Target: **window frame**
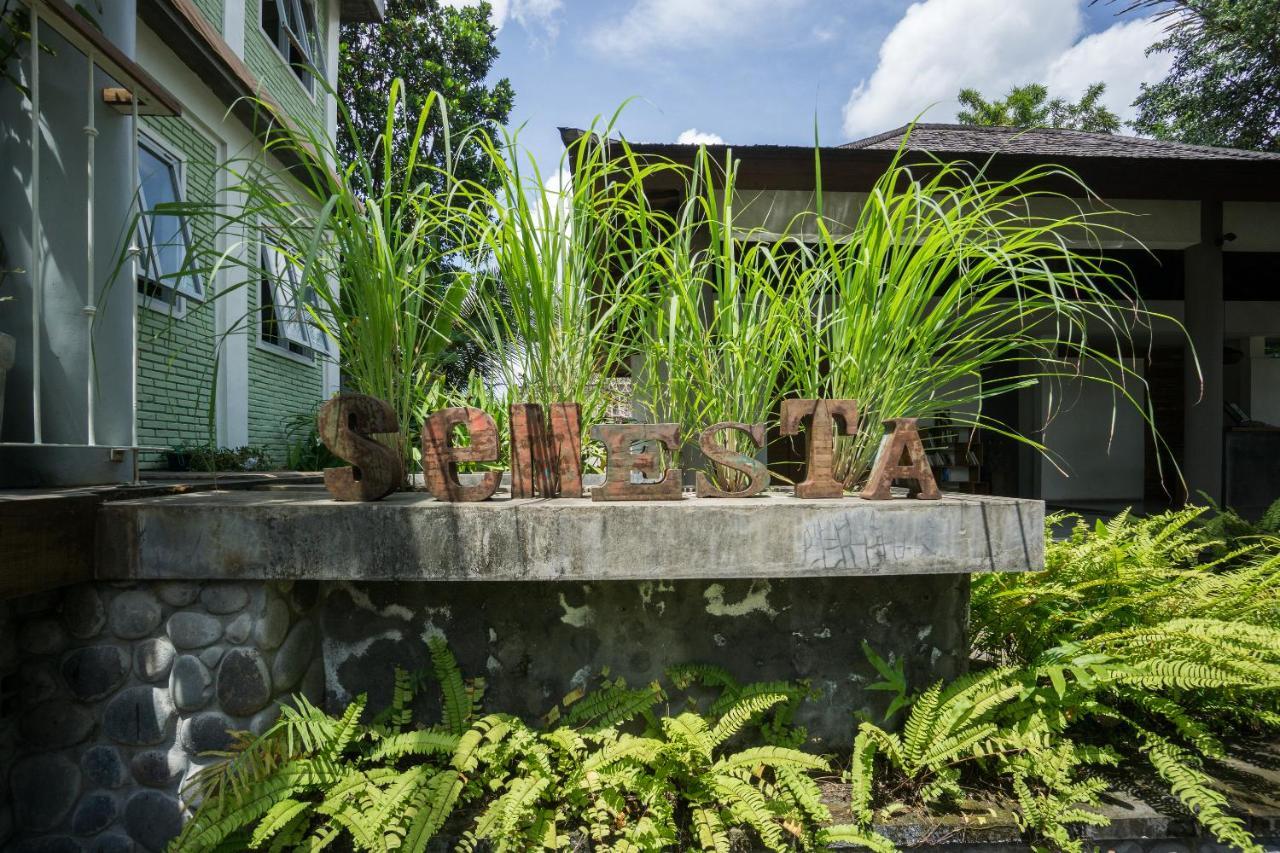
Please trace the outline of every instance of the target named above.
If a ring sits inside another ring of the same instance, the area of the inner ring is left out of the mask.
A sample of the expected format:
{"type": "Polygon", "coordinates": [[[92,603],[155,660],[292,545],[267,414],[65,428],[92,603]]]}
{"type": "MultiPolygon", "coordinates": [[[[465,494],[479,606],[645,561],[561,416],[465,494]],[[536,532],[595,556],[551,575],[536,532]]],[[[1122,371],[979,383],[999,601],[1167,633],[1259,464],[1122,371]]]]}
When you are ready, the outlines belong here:
{"type": "MultiPolygon", "coordinates": [[[[185,316],[188,299],[201,304],[206,299],[206,284],[195,271],[174,276],[182,270],[168,271],[160,269],[154,252],[153,217],[146,212],[155,206],[147,197],[141,178],[142,159],[139,151],[139,174],[135,176],[138,192],[138,216],[134,238],[138,259],[138,268],[135,287],[144,307],[179,318],[185,316]]],[[[187,199],[187,175],[185,157],[153,134],[138,132],[137,145],[166,167],[174,192],[174,201],[161,203],[185,203],[187,199]]],[[[188,216],[169,214],[178,218],[183,242],[184,265],[190,255],[195,241],[188,216]]]]}
{"type": "Polygon", "coordinates": [[[321,42],[319,30],[319,7],[322,0],[259,0],[259,30],[272,45],[298,83],[313,100],[316,96],[317,80],[327,75],[325,45],[321,42]],[[277,33],[268,32],[265,8],[269,5],[275,7],[277,20],[277,33]],[[306,31],[300,34],[290,22],[290,8],[306,31]],[[304,59],[306,63],[298,63],[291,59],[291,47],[304,59]]]}
{"type": "MultiPolygon", "coordinates": [[[[257,340],[259,346],[273,353],[290,357],[307,364],[315,364],[319,359],[333,356],[332,343],[326,333],[310,321],[304,308],[296,304],[297,294],[302,289],[301,270],[265,236],[269,229],[260,229],[257,244],[259,273],[258,277],[257,340]],[[290,282],[293,293],[287,302],[276,286],[277,279],[285,276],[290,282]],[[270,336],[266,335],[267,311],[271,312],[273,322],[278,332],[270,336]],[[281,265],[281,270],[268,269],[268,264],[281,265]],[[288,313],[295,315],[293,319],[281,318],[288,313]],[[290,334],[291,327],[296,336],[290,334]]],[[[321,310],[321,303],[313,288],[307,285],[305,301],[317,310],[321,310]]]]}

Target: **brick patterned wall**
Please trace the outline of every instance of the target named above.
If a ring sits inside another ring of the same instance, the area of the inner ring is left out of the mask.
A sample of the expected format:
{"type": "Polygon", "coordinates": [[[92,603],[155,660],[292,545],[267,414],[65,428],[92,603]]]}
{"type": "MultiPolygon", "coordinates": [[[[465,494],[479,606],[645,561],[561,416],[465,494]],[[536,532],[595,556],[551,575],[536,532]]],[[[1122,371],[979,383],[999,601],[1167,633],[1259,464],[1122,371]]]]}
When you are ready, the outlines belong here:
{"type": "MultiPolygon", "coordinates": [[[[267,91],[289,114],[304,126],[323,129],[325,121],[324,99],[326,95],[318,82],[314,99],[309,95],[261,27],[261,0],[239,0],[247,3],[245,22],[244,57],[247,64],[256,77],[263,82],[267,91]]],[[[321,45],[327,44],[327,0],[315,0],[317,22],[321,45]]],[[[329,66],[336,61],[336,57],[325,56],[324,61],[329,66]]]]}
{"type": "MultiPolygon", "coordinates": [[[[186,316],[174,317],[140,307],[138,313],[138,402],[137,411],[139,442],[144,447],[165,448],[178,444],[202,444],[210,441],[209,404],[215,376],[215,347],[214,304],[209,301],[202,303],[187,299],[186,316]]],[[[146,129],[154,136],[181,152],[184,158],[185,191],[190,201],[211,202],[216,191],[214,146],[181,118],[147,118],[146,129]]],[[[159,450],[142,454],[142,465],[152,468],[164,460],[159,450]]],[[[207,223],[193,222],[197,235],[207,223]]]]}
{"type": "MultiPolygon", "coordinates": [[[[286,421],[293,415],[311,412],[323,395],[323,366],[319,360],[306,364],[251,343],[249,351],[249,391],[248,412],[249,444],[266,447],[273,462],[280,467],[288,462],[288,437],[286,433],[286,421]]],[[[251,310],[257,317],[258,293],[251,292],[249,298],[251,310]]]]}
{"type": "Polygon", "coordinates": [[[207,19],[219,33],[225,35],[223,31],[225,2],[246,2],[246,0],[194,0],[196,5],[207,19]]]}

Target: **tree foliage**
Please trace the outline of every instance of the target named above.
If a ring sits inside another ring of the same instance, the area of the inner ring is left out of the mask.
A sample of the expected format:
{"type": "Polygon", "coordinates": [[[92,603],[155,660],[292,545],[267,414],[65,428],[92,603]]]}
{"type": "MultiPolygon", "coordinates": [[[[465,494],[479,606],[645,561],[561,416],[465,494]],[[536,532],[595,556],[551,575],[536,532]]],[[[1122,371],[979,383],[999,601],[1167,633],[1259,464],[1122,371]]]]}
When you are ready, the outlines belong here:
{"type": "MultiPolygon", "coordinates": [[[[343,163],[350,163],[362,153],[381,152],[392,85],[397,78],[403,81],[404,115],[419,116],[431,93],[436,93],[448,112],[430,112],[428,122],[415,140],[412,126],[398,125],[392,149],[393,175],[400,176],[411,158],[411,146],[420,148],[414,155],[421,165],[437,167],[436,181],[449,169],[460,178],[486,182],[487,164],[479,152],[462,151],[458,163],[445,164],[445,146],[441,144],[446,122],[454,128],[478,129],[493,133],[506,122],[514,100],[513,88],[505,77],[489,83],[486,79],[498,55],[488,1],[459,7],[444,6],[437,0],[389,0],[384,22],[373,24],[344,24],[341,30],[338,95],[350,114],[349,132],[339,132],[338,150],[343,163]]],[[[376,184],[382,180],[381,164],[376,162],[367,179],[376,184]]],[[[364,174],[356,174],[354,180],[365,180],[364,174]]]]}
{"type": "Polygon", "coordinates": [[[985,99],[977,89],[965,88],[959,93],[959,101],[965,108],[959,112],[957,118],[961,123],[980,126],[1007,126],[1027,128],[1050,127],[1101,133],[1115,133],[1121,124],[1118,116],[1099,101],[1107,88],[1105,83],[1097,82],[1088,87],[1077,102],[1072,102],[1060,97],[1050,100],[1047,87],[1038,83],[1015,86],[1002,98],[985,99]]]}
{"type": "Polygon", "coordinates": [[[1138,114],[1132,125],[1138,131],[1155,137],[1190,143],[1280,152],[1280,13],[1274,0],[1138,0],[1126,8],[1155,9],[1170,25],[1166,37],[1149,49],[1172,53],[1173,64],[1164,81],[1144,86],[1136,102],[1138,114]]]}

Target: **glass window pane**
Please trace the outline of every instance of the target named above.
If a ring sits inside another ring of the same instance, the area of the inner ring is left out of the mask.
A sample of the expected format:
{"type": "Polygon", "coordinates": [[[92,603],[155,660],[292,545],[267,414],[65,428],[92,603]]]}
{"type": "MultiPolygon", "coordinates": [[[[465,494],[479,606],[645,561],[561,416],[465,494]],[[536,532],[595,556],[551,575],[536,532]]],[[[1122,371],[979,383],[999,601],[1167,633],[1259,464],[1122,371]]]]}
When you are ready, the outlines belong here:
{"type": "Polygon", "coordinates": [[[202,284],[196,276],[188,275],[178,278],[176,274],[183,268],[191,248],[190,233],[184,217],[178,215],[147,213],[163,205],[176,203],[182,201],[177,164],[144,145],[139,145],[139,177],[143,214],[139,230],[139,245],[144,251],[143,265],[144,275],[160,284],[195,298],[202,298],[202,284]]]}

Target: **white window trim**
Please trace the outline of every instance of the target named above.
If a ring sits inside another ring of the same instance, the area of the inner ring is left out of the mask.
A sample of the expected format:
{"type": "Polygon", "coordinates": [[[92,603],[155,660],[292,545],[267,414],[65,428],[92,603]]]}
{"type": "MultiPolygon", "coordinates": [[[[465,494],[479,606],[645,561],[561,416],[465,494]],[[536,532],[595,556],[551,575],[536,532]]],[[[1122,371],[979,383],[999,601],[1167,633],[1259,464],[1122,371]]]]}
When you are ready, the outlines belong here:
{"type": "Polygon", "coordinates": [[[309,349],[310,355],[304,355],[266,340],[261,335],[261,324],[259,324],[258,336],[255,340],[255,347],[264,352],[310,367],[319,367],[322,363],[322,355],[309,349]]]}
{"type": "Polygon", "coordinates": [[[187,316],[189,307],[186,297],[181,294],[175,294],[175,301],[171,304],[142,292],[136,292],[139,307],[174,320],[181,320],[187,316]]]}
{"type": "MultiPolygon", "coordinates": [[[[137,144],[148,148],[161,159],[166,160],[174,166],[177,183],[178,201],[184,203],[187,199],[187,158],[183,152],[158,135],[140,129],[137,134],[137,144]]],[[[172,304],[137,291],[137,282],[135,282],[135,291],[141,307],[179,319],[186,316],[189,302],[202,303],[206,301],[206,295],[197,296],[180,290],[177,283],[168,284],[154,283],[166,290],[172,291],[174,299],[172,304]]],[[[194,238],[190,222],[184,216],[184,227],[187,233],[187,246],[190,251],[194,238]]],[[[192,274],[199,282],[203,292],[207,293],[211,283],[200,279],[200,275],[192,274]]],[[[151,280],[144,275],[139,275],[140,279],[151,280]]],[[[139,195],[143,191],[139,183],[139,195]]],[[[142,204],[141,196],[138,201],[142,204]]]]}
{"type": "MultiPolygon", "coordinates": [[[[318,103],[318,93],[321,88],[320,83],[327,80],[328,68],[331,58],[327,56],[321,56],[324,65],[314,66],[315,70],[323,73],[323,77],[309,71],[307,72],[311,80],[310,86],[303,82],[286,55],[281,53],[276,37],[266,31],[264,17],[261,12],[261,4],[264,0],[252,0],[259,3],[259,23],[258,32],[270,47],[273,53],[283,64],[288,75],[313,103],[318,103]]],[[[312,34],[315,45],[312,49],[326,52],[326,45],[322,45],[318,37],[321,7],[324,0],[311,0],[314,24],[316,32],[312,34]]],[[[265,0],[267,3],[275,0],[265,0]]]]}
{"type": "MultiPolygon", "coordinates": [[[[308,333],[322,336],[326,349],[319,349],[313,346],[309,340],[305,343],[282,337],[285,343],[281,344],[265,339],[263,332],[262,311],[266,306],[263,301],[261,283],[263,278],[259,277],[257,290],[258,300],[255,322],[255,345],[262,350],[310,366],[317,366],[332,357],[333,343],[324,332],[313,326],[308,333]],[[289,347],[290,343],[306,349],[308,354],[298,353],[289,347]]],[[[259,255],[258,268],[262,265],[261,255],[263,251],[275,252],[275,248],[268,247],[260,238],[255,245],[259,255]]],[[[275,299],[273,291],[271,306],[273,311],[279,314],[279,306],[275,299]]],[[[278,327],[283,323],[277,316],[276,322],[278,327]]],[[[268,288],[273,289],[272,283],[268,282],[268,288]]]]}

